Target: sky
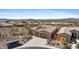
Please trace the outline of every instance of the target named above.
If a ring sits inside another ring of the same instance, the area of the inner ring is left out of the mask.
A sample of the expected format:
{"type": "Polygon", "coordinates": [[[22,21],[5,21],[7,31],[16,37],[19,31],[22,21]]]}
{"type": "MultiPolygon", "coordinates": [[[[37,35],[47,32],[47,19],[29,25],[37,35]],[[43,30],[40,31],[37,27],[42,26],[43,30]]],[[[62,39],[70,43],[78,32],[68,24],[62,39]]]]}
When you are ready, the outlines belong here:
{"type": "Polygon", "coordinates": [[[79,18],[79,9],[0,9],[0,18],[14,19],[56,19],[69,18],[79,18]]]}

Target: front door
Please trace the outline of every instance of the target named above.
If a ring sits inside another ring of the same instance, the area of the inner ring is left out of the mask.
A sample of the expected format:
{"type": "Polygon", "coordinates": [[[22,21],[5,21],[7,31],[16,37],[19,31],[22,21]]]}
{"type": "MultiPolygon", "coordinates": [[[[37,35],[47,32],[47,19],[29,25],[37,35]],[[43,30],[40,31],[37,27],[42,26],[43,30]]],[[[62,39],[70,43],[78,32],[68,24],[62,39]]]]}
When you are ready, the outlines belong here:
{"type": "Polygon", "coordinates": [[[71,40],[70,38],[71,43],[76,43],[77,33],[72,33],[71,40]]]}

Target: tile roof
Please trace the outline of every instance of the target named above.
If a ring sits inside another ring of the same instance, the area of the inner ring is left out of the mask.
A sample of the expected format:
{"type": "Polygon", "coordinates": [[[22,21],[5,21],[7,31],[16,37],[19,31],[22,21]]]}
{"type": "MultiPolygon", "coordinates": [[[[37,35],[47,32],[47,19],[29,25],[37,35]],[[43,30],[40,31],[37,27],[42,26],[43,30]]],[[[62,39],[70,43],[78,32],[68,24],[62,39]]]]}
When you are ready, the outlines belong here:
{"type": "Polygon", "coordinates": [[[79,27],[62,27],[57,34],[65,33],[69,35],[71,35],[71,32],[69,31],[74,30],[75,30],[79,31],[79,27]]]}
{"type": "Polygon", "coordinates": [[[41,25],[43,26],[39,26],[31,28],[33,30],[35,30],[39,32],[41,31],[45,31],[50,33],[56,30],[58,28],[56,26],[46,25],[41,25]]]}

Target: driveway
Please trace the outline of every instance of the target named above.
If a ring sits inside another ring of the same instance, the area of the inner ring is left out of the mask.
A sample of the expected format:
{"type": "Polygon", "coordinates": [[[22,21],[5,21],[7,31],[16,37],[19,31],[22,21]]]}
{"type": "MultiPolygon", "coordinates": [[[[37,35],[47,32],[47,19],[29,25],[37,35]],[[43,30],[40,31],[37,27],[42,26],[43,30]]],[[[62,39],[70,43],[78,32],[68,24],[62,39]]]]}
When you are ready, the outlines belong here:
{"type": "Polygon", "coordinates": [[[47,44],[47,39],[42,38],[33,36],[33,38],[29,41],[23,45],[19,47],[16,48],[21,48],[34,47],[39,47],[52,48],[56,48],[54,47],[49,46],[45,45],[47,44]]]}

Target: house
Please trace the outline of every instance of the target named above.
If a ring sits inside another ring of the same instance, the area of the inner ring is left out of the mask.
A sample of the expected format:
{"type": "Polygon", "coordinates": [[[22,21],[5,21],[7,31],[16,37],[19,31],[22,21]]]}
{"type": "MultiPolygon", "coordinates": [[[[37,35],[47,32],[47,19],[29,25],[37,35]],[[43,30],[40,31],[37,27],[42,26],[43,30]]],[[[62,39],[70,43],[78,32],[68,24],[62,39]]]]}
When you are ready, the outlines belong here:
{"type": "Polygon", "coordinates": [[[32,31],[33,36],[42,37],[40,38],[50,39],[48,40],[54,39],[55,35],[56,37],[57,27],[56,26],[46,25],[43,25],[39,26],[31,28],[31,33],[32,31]]]}
{"type": "Polygon", "coordinates": [[[40,21],[40,24],[45,25],[51,24],[47,21],[40,21]]]}
{"type": "Polygon", "coordinates": [[[19,22],[15,22],[14,25],[19,26],[25,26],[27,24],[25,23],[19,22]]]}
{"type": "Polygon", "coordinates": [[[59,26],[57,25],[64,26],[69,26],[73,25],[73,23],[61,22],[51,22],[51,25],[55,25],[59,26]]]}
{"type": "Polygon", "coordinates": [[[11,23],[1,22],[0,25],[2,27],[10,27],[14,25],[11,23]]]}
{"type": "Polygon", "coordinates": [[[68,42],[69,43],[76,43],[76,42],[79,38],[79,27],[62,27],[57,34],[57,38],[56,39],[59,44],[64,44],[68,42]]]}

